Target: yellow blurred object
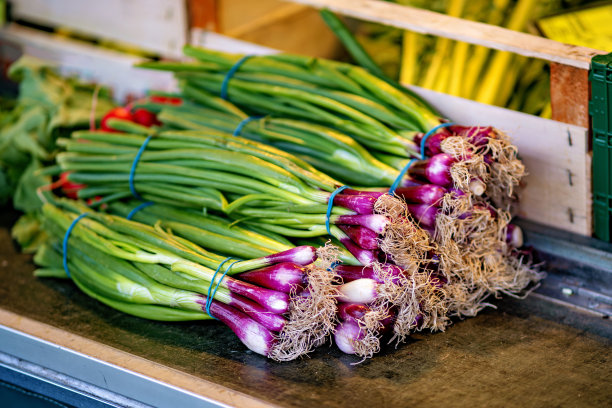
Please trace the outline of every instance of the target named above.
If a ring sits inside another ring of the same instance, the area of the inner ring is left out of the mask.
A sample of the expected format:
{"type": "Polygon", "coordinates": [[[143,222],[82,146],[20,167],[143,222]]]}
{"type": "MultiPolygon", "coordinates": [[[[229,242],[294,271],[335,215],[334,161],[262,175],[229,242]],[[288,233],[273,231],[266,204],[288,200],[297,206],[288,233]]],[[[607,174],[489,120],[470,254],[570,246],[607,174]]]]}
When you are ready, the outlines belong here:
{"type": "MultiPolygon", "coordinates": [[[[360,43],[368,44],[367,50],[382,68],[392,66],[388,58],[393,54],[388,52],[389,47],[401,48],[399,80],[402,84],[418,86],[484,103],[507,107],[535,115],[551,116],[542,110],[547,109],[550,100],[549,67],[545,62],[531,58],[520,57],[512,53],[499,51],[485,47],[414,32],[397,30],[371,25],[364,25],[364,29],[358,34],[360,43]]],[[[557,11],[564,5],[570,4],[574,6],[588,0],[499,0],[438,0],[434,1],[414,0],[394,0],[401,4],[423,8],[468,20],[477,21],[518,31],[534,31],[534,22],[538,17],[557,11]]],[[[385,69],[388,74],[393,73],[392,69],[385,69]]]]}
{"type": "Polygon", "coordinates": [[[543,18],[538,21],[538,26],[545,36],[556,41],[608,51],[612,50],[612,26],[609,21],[612,21],[612,4],[604,4],[570,12],[543,18]]]}
{"type": "MultiPolygon", "coordinates": [[[[516,56],[512,53],[506,52],[496,52],[483,80],[475,99],[479,102],[490,104],[495,104],[497,100],[496,98],[498,94],[500,86],[506,75],[508,75],[507,69],[512,60],[516,56]]],[[[535,0],[519,0],[512,12],[507,28],[511,30],[520,31],[524,29],[528,22],[536,2],[535,0]]]]}
{"type": "MultiPolygon", "coordinates": [[[[439,38],[436,43],[436,47],[434,51],[433,57],[421,86],[430,89],[445,89],[444,85],[435,86],[436,81],[440,81],[439,75],[444,63],[450,63],[446,55],[451,45],[451,40],[446,38],[439,38]]],[[[454,17],[460,17],[463,11],[465,0],[450,0],[450,4],[447,14],[454,17]]]]}

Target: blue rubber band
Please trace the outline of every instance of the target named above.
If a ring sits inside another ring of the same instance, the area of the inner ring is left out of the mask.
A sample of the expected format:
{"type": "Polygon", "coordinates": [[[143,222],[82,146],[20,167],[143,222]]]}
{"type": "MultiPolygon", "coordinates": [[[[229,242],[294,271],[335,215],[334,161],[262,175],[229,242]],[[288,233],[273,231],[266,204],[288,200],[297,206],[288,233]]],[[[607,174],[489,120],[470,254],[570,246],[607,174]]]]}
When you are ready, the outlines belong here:
{"type": "Polygon", "coordinates": [[[145,140],[134,158],[131,168],[129,176],[129,187],[134,197],[144,202],[144,199],[140,195],[135,189],[134,184],[134,179],[135,171],[141,156],[146,148],[153,135],[149,135],[145,140]]]}
{"type": "Polygon", "coordinates": [[[62,244],[63,267],[68,277],[71,278],[68,266],[67,257],[67,247],[69,238],[71,233],[73,229],[80,220],[89,214],[88,212],[81,213],[76,219],[74,219],[68,228],[64,236],[62,244]]]}
{"type": "Polygon", "coordinates": [[[243,129],[249,122],[263,118],[265,116],[252,116],[244,119],[240,122],[236,128],[233,133],[233,136],[240,136],[241,133],[243,129]]]}
{"type": "Polygon", "coordinates": [[[126,217],[127,220],[131,220],[135,214],[141,210],[150,206],[154,204],[154,202],[150,201],[146,202],[145,202],[132,209],[128,215],[126,217]]]}
{"type": "Polygon", "coordinates": [[[232,66],[226,74],[223,80],[220,93],[220,97],[225,100],[229,99],[228,98],[228,85],[230,80],[244,62],[255,55],[245,55],[232,66]]]}
{"type": "Polygon", "coordinates": [[[342,261],[333,261],[330,266],[327,270],[327,271],[332,272],[337,266],[342,264],[342,261]]]}
{"type": "Polygon", "coordinates": [[[423,160],[427,157],[425,153],[426,148],[425,147],[425,143],[428,137],[435,133],[439,129],[455,125],[455,123],[451,122],[447,122],[436,126],[427,132],[423,137],[421,141],[421,156],[423,160]]]}
{"type": "Polygon", "coordinates": [[[219,320],[210,313],[210,308],[215,295],[218,289],[220,284],[226,275],[231,269],[234,264],[241,261],[240,260],[236,260],[229,265],[225,270],[225,271],[219,279],[216,284],[214,290],[212,288],[216,277],[220,270],[226,262],[236,258],[228,257],[223,261],[219,264],[214,274],[208,289],[207,294],[206,309],[206,313],[213,318],[219,320]]]}
{"type": "Polygon", "coordinates": [[[399,185],[402,179],[408,170],[411,166],[417,159],[411,159],[404,167],[400,172],[393,183],[389,190],[388,194],[393,195],[395,191],[399,185]]]}
{"type": "Polygon", "coordinates": [[[330,226],[330,218],[334,199],[337,194],[346,189],[350,187],[345,185],[344,185],[340,187],[339,187],[333,192],[331,194],[328,201],[328,205],[326,214],[326,218],[325,222],[326,228],[328,234],[331,235],[330,226]]]}

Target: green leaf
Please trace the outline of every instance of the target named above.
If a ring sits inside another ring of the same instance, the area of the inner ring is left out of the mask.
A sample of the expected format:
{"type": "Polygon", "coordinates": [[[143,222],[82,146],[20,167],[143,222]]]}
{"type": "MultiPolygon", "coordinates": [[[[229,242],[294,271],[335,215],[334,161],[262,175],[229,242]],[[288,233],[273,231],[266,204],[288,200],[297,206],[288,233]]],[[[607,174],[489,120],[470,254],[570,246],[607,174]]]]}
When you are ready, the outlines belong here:
{"type": "Polygon", "coordinates": [[[38,174],[36,171],[43,167],[37,159],[32,159],[32,161],[19,180],[15,193],[13,203],[15,208],[24,212],[28,212],[35,211],[42,207],[43,203],[37,192],[38,189],[43,186],[51,183],[50,177],[38,174]]]}

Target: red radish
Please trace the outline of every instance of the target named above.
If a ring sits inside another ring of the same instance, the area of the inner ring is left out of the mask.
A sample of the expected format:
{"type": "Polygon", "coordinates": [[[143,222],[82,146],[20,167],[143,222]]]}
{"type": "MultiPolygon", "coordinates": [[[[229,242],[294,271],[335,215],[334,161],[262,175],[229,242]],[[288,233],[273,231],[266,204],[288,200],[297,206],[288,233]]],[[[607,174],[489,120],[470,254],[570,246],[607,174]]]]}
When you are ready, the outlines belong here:
{"type": "Polygon", "coordinates": [[[151,102],[160,103],[160,104],[177,105],[177,106],[182,104],[183,102],[182,98],[178,97],[165,96],[159,95],[153,95],[149,97],[149,98],[151,102]]]}
{"type": "Polygon", "coordinates": [[[61,173],[58,185],[61,189],[64,195],[69,198],[73,199],[77,199],[78,191],[86,187],[86,185],[78,183],[71,182],[68,178],[70,171],[61,173]]]}
{"type": "Polygon", "coordinates": [[[142,108],[139,108],[134,111],[132,115],[133,117],[133,121],[141,125],[148,127],[161,125],[161,122],[157,118],[157,117],[154,113],[142,108]]]}
{"type": "Polygon", "coordinates": [[[121,119],[130,121],[135,122],[134,117],[128,109],[123,107],[118,107],[111,110],[102,118],[100,126],[101,130],[112,132],[118,132],[107,125],[108,120],[113,119],[121,119]]]}

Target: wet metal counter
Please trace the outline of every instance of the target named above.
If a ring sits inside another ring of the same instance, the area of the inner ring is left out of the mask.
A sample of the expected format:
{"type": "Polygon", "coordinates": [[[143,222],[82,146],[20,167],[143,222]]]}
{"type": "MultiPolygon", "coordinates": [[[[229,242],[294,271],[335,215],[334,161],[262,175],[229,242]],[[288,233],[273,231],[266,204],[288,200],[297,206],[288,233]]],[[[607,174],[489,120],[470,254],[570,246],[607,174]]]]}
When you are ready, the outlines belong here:
{"type": "Polygon", "coordinates": [[[524,300],[494,300],[498,309],[487,309],[476,317],[457,321],[443,333],[415,333],[405,345],[385,347],[381,353],[361,364],[358,357],[344,355],[333,346],[323,346],[307,358],[287,363],[277,363],[248,351],[228,328],[217,322],[167,323],[148,321],[119,313],[85,296],[68,280],[34,278],[31,256],[19,254],[8,230],[18,215],[4,208],[0,221],[0,382],[46,396],[66,406],[85,407],[129,406],[192,407],[232,406],[243,407],[337,407],[390,406],[446,407],[573,406],[604,407],[612,402],[611,319],[612,254],[610,245],[524,224],[528,242],[540,250],[549,270],[549,277],[537,291],[524,300]]]}

